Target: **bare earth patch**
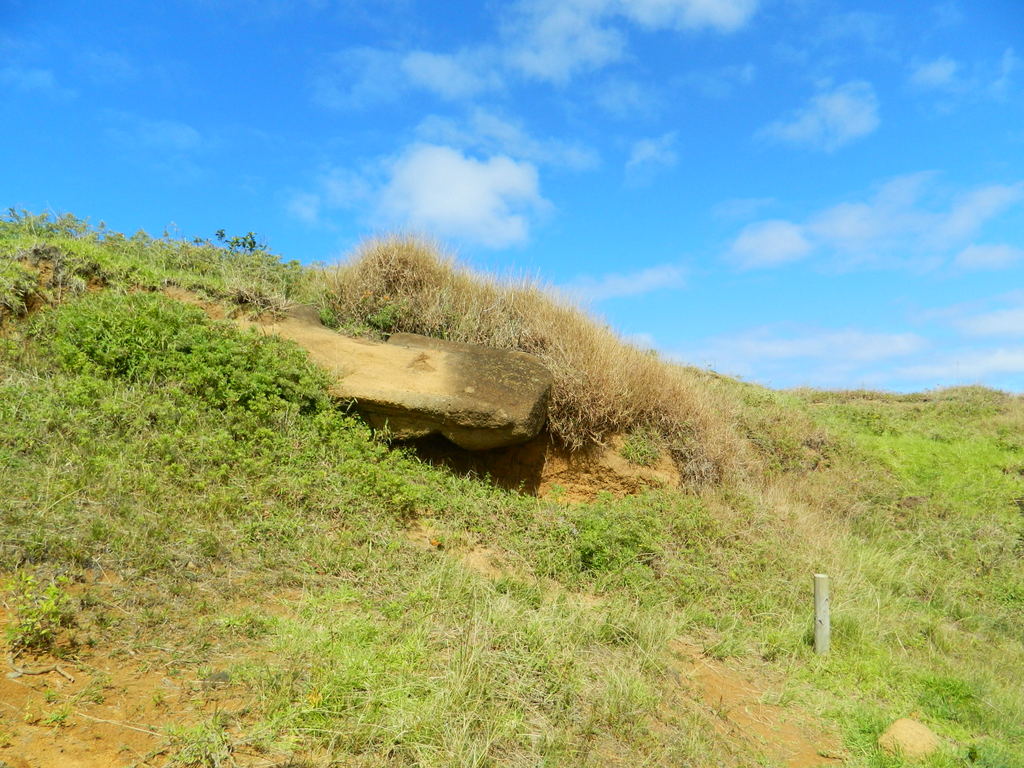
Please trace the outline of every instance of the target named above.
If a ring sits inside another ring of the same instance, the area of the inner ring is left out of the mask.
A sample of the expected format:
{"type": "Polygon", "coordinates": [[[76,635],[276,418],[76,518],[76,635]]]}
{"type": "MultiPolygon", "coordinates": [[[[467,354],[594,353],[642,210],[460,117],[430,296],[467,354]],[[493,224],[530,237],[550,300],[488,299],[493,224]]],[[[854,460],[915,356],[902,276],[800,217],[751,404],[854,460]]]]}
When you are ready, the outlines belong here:
{"type": "Polygon", "coordinates": [[[726,739],[744,742],[757,751],[762,752],[789,768],[815,768],[841,765],[842,748],[837,736],[826,731],[807,713],[765,703],[764,699],[769,692],[769,682],[746,676],[704,655],[698,646],[678,640],[672,646],[673,664],[671,670],[677,675],[680,686],[693,698],[698,698],[711,715],[716,730],[726,739]]]}

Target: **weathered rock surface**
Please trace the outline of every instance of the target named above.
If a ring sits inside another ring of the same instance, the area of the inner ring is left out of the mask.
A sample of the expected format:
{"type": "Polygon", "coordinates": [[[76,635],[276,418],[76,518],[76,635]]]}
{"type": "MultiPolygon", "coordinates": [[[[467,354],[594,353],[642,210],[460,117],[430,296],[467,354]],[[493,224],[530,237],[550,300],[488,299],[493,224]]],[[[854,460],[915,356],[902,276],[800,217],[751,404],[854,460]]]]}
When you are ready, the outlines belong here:
{"type": "Polygon", "coordinates": [[[929,756],[939,749],[940,743],[939,737],[926,726],[918,721],[907,718],[901,718],[892,723],[886,731],[879,737],[878,742],[880,748],[891,754],[914,760],[929,756]]]}
{"type": "Polygon", "coordinates": [[[279,321],[260,325],[267,331],[298,343],[308,351],[311,360],[327,370],[336,379],[330,392],[340,398],[353,399],[375,428],[388,428],[396,438],[409,439],[439,433],[464,449],[479,450],[508,446],[526,441],[537,435],[545,421],[552,376],[533,355],[479,346],[438,340],[412,334],[395,334],[385,343],[348,338],[324,327],[310,308],[300,308],[279,321]]]}

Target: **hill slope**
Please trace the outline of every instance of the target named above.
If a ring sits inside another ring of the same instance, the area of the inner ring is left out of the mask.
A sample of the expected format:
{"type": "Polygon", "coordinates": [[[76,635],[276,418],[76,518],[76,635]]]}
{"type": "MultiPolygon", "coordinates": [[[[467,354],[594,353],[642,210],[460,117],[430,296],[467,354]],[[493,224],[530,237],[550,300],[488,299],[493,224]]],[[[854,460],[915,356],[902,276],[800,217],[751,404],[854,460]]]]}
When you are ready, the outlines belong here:
{"type": "Polygon", "coordinates": [[[593,361],[640,360],[605,329],[584,326],[578,311],[462,273],[418,246],[371,244],[340,273],[284,264],[242,238],[219,245],[98,232],[75,220],[20,215],[0,222],[0,534],[5,636],[14,678],[0,678],[0,759],[12,765],[708,765],[899,765],[875,747],[877,735],[896,717],[915,715],[942,736],[945,749],[924,765],[1024,766],[1024,695],[1016,671],[1024,668],[1024,409],[1019,398],[975,387],[899,397],[874,393],[774,392],[648,359],[662,385],[621,403],[631,379],[621,370],[595,390],[573,388],[574,374],[591,363],[566,356],[545,358],[565,368],[551,430],[570,447],[625,432],[638,452],[668,452],[685,471],[686,486],[580,504],[513,493],[433,467],[382,440],[326,395],[326,382],[294,346],[219,322],[160,293],[171,285],[203,294],[230,312],[269,310],[289,299],[315,303],[340,331],[365,334],[412,330],[557,354],[543,326],[523,324],[544,306],[566,339],[589,338],[593,361]],[[833,652],[817,658],[809,647],[811,574],[823,570],[833,579],[833,652]],[[480,320],[475,297],[496,310],[497,322],[480,320]],[[423,300],[449,292],[430,315],[423,300]],[[678,408],[651,407],[668,393],[678,408]]]}

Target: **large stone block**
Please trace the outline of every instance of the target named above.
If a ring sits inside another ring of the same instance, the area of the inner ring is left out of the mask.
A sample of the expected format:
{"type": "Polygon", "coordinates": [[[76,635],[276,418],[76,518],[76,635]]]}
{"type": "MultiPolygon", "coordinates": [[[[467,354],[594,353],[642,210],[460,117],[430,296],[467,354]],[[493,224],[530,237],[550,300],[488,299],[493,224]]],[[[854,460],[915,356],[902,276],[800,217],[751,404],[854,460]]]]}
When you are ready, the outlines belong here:
{"type": "Polygon", "coordinates": [[[496,448],[523,442],[537,435],[545,422],[552,381],[551,373],[533,355],[481,346],[444,341],[411,334],[395,334],[385,343],[345,337],[323,326],[307,308],[291,312],[283,319],[261,326],[267,331],[298,343],[308,351],[311,360],[328,371],[335,380],[330,392],[338,398],[351,399],[377,429],[387,428],[399,440],[439,433],[461,447],[474,450],[496,448]]]}

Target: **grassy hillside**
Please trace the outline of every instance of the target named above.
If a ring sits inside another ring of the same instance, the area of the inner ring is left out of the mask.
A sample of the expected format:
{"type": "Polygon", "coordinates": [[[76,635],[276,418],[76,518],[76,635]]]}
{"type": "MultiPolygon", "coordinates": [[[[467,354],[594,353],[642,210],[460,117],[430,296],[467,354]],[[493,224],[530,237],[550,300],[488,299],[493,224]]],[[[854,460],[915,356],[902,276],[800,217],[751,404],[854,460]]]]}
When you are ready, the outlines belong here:
{"type": "Polygon", "coordinates": [[[4,585],[5,647],[24,668],[60,662],[76,683],[52,673],[6,681],[38,696],[0,708],[0,760],[14,764],[29,740],[73,744],[99,718],[148,741],[118,755],[122,765],[742,766],[786,764],[769,739],[738,726],[727,697],[695,686],[686,672],[695,661],[759,688],[763,705],[817,733],[834,731],[839,745],[821,749],[852,766],[900,766],[874,746],[878,734],[896,717],[915,716],[942,736],[946,748],[924,766],[1024,766],[1024,407],[1020,398],[976,387],[902,396],[865,392],[777,392],[665,364],[530,286],[514,288],[475,277],[405,240],[369,244],[339,271],[284,264],[247,238],[195,243],[94,231],[77,220],[13,215],[0,224],[0,577],[4,585]],[[202,294],[231,311],[270,311],[288,301],[314,302],[341,332],[373,335],[404,329],[525,349],[542,355],[558,377],[551,431],[569,446],[624,431],[647,451],[668,451],[686,471],[687,487],[578,504],[514,494],[426,465],[398,446],[388,446],[326,393],[326,381],[295,346],[220,322],[161,293],[172,284],[202,294]],[[817,658],[810,647],[810,575],[823,570],[833,579],[833,652],[817,658]],[[137,700],[131,719],[105,715],[125,689],[137,700]],[[125,669],[154,675],[122,684],[125,669]]]}

